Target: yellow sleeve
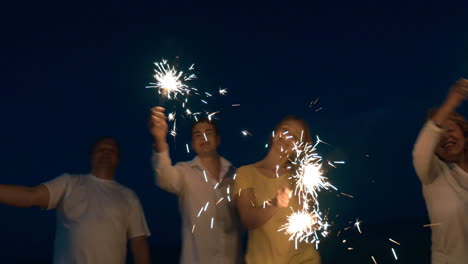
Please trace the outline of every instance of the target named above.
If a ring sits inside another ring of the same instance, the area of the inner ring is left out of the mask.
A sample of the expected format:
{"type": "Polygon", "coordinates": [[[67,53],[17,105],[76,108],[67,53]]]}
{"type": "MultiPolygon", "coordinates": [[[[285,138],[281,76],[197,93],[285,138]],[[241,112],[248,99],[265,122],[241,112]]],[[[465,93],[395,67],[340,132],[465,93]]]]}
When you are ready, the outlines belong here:
{"type": "Polygon", "coordinates": [[[234,189],[236,198],[238,196],[243,189],[253,188],[254,186],[252,179],[253,179],[252,171],[250,166],[245,166],[238,168],[236,174],[237,172],[235,183],[235,187],[234,189]]]}

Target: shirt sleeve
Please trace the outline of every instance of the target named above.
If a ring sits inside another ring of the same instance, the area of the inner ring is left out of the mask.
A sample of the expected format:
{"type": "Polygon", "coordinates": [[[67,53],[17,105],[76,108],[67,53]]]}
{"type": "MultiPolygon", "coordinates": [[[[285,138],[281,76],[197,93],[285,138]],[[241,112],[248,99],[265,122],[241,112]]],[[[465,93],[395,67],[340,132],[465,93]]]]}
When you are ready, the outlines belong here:
{"type": "Polygon", "coordinates": [[[128,239],[136,238],[137,237],[144,236],[149,237],[151,234],[147,225],[147,224],[143,209],[141,205],[137,196],[132,192],[132,204],[130,212],[129,224],[127,234],[128,239]]]}
{"type": "Polygon", "coordinates": [[[69,183],[70,177],[70,175],[66,174],[65,174],[42,184],[46,186],[49,192],[49,200],[47,210],[55,209],[62,200],[66,192],[67,187],[69,183]]]}
{"type": "Polygon", "coordinates": [[[253,188],[252,175],[250,172],[250,168],[246,166],[242,166],[244,167],[239,168],[236,173],[236,177],[234,186],[234,197],[238,197],[242,191],[246,189],[253,188]]]}
{"type": "Polygon", "coordinates": [[[433,121],[429,119],[426,123],[419,134],[414,147],[413,152],[413,163],[416,173],[423,184],[426,185],[431,183],[442,173],[444,164],[435,154],[435,151],[440,139],[443,129],[437,127],[433,121]]]}
{"type": "Polygon", "coordinates": [[[172,166],[168,151],[160,152],[161,153],[154,152],[152,161],[153,167],[155,171],[155,179],[156,185],[165,190],[169,192],[174,193],[178,195],[182,193],[184,184],[183,177],[182,169],[179,165],[172,166]]]}

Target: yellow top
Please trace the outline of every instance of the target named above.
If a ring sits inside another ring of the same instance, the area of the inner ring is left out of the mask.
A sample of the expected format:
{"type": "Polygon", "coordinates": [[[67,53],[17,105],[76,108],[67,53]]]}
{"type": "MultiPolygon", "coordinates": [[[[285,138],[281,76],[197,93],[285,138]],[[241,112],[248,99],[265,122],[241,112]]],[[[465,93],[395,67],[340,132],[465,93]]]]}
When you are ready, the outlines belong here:
{"type": "MultiPolygon", "coordinates": [[[[294,240],[290,241],[288,235],[284,234],[284,231],[278,231],[279,228],[287,222],[287,218],[292,212],[291,207],[295,210],[300,208],[298,201],[294,195],[289,204],[289,208],[281,208],[265,223],[261,226],[248,232],[248,241],[246,259],[246,264],[266,264],[301,263],[316,264],[320,263],[320,256],[313,244],[299,243],[296,250],[294,240]]],[[[276,196],[277,188],[286,187],[293,189],[287,175],[282,175],[278,178],[270,178],[265,176],[261,173],[252,165],[248,165],[242,167],[237,170],[237,178],[235,184],[235,194],[237,195],[245,189],[253,189],[255,196],[254,206],[263,206],[264,201],[272,200],[276,196]]]]}

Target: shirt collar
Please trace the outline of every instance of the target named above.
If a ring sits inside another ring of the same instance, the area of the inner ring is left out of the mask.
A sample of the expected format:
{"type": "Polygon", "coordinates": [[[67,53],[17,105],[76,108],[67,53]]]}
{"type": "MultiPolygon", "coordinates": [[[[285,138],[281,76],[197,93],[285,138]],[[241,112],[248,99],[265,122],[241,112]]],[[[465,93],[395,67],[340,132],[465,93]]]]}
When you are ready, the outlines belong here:
{"type": "MultiPolygon", "coordinates": [[[[222,177],[226,176],[225,175],[229,170],[229,169],[232,165],[229,161],[224,158],[220,156],[219,156],[221,164],[221,169],[220,167],[223,176],[222,177]]],[[[189,162],[189,163],[192,168],[197,167],[202,170],[204,170],[204,168],[200,161],[198,154],[195,158],[190,161],[189,162]]]]}

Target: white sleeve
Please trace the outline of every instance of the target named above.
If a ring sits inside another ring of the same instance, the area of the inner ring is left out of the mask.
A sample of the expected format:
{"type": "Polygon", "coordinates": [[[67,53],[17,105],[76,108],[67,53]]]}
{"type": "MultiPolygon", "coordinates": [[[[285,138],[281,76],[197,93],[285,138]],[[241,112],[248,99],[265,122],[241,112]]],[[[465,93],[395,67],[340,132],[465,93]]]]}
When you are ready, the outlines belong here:
{"type": "Polygon", "coordinates": [[[70,175],[66,174],[65,174],[42,184],[46,186],[49,192],[49,200],[47,210],[55,209],[61,201],[64,195],[67,188],[67,186],[69,182],[70,175]]]}
{"type": "Polygon", "coordinates": [[[155,179],[156,185],[165,190],[169,192],[174,193],[178,195],[183,192],[183,187],[184,183],[183,178],[182,168],[178,165],[172,166],[168,151],[164,152],[159,152],[161,153],[154,152],[152,161],[153,167],[155,171],[155,179]]]}
{"type": "Polygon", "coordinates": [[[426,123],[419,134],[414,147],[413,152],[413,164],[417,174],[423,184],[426,185],[432,183],[438,175],[442,174],[444,163],[435,155],[435,151],[440,139],[443,129],[437,127],[433,121],[429,119],[426,123]]]}
{"type": "Polygon", "coordinates": [[[151,234],[147,225],[147,224],[143,209],[141,205],[137,196],[132,192],[132,204],[130,212],[129,220],[129,224],[127,232],[127,235],[128,239],[136,238],[137,237],[144,236],[149,237],[151,234]]]}

